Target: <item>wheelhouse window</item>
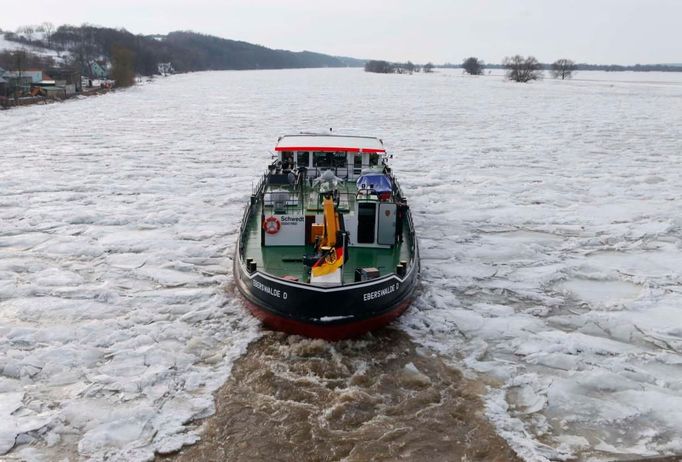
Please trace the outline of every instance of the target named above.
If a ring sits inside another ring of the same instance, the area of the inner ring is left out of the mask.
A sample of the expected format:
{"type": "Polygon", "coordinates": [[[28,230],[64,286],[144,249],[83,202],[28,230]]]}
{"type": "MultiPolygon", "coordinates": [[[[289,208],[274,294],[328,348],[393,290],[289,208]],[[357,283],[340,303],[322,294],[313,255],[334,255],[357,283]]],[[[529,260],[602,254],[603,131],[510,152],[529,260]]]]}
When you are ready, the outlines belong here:
{"type": "Polygon", "coordinates": [[[310,153],[308,152],[297,152],[297,165],[300,167],[308,167],[309,165],[309,157],[310,153]]]}
{"type": "Polygon", "coordinates": [[[369,158],[369,167],[378,166],[379,162],[379,154],[377,153],[370,153],[369,158]]]}
{"type": "Polygon", "coordinates": [[[347,153],[345,152],[336,152],[335,151],[333,160],[334,162],[334,166],[336,167],[345,168],[347,165],[347,153]]]}
{"type": "Polygon", "coordinates": [[[353,155],[353,164],[354,172],[359,174],[361,172],[362,166],[362,155],[359,153],[353,155]]]}
{"type": "Polygon", "coordinates": [[[294,153],[290,151],[283,151],[282,154],[281,158],[282,162],[282,167],[285,169],[289,169],[293,168],[294,158],[294,153]]]}
{"type": "Polygon", "coordinates": [[[347,156],[346,152],[313,152],[313,166],[320,168],[330,168],[347,167],[347,156]]]}

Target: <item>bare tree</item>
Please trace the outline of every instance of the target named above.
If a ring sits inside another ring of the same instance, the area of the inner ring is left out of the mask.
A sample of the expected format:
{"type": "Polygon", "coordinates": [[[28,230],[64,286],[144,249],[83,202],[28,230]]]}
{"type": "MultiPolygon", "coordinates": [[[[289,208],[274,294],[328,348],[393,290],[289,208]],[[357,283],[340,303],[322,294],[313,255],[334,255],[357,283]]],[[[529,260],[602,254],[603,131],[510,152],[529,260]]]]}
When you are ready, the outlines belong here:
{"type": "Polygon", "coordinates": [[[572,78],[572,73],[576,70],[577,66],[572,60],[563,58],[556,61],[551,65],[551,71],[554,78],[560,78],[563,80],[572,78]]]}
{"type": "Polygon", "coordinates": [[[377,60],[370,60],[365,63],[365,72],[382,73],[391,73],[395,72],[395,66],[387,61],[377,60]]]}
{"type": "Polygon", "coordinates": [[[14,98],[16,103],[19,96],[23,96],[23,71],[24,71],[27,58],[27,51],[23,50],[16,50],[13,55],[14,61],[14,65],[16,76],[14,87],[14,98]]]}
{"type": "Polygon", "coordinates": [[[519,82],[526,82],[542,78],[542,66],[536,58],[531,56],[525,58],[519,55],[516,55],[512,57],[506,57],[503,61],[503,65],[507,71],[506,72],[507,79],[519,82]]]}
{"type": "Polygon", "coordinates": [[[423,66],[423,70],[425,73],[429,73],[433,72],[434,65],[430,62],[429,62],[423,66]]]}
{"type": "Polygon", "coordinates": [[[484,66],[484,62],[475,57],[469,57],[463,61],[462,67],[464,71],[471,75],[482,75],[484,66]]]}
{"type": "Polygon", "coordinates": [[[45,35],[45,39],[47,43],[48,48],[52,48],[52,36],[55,30],[55,29],[54,25],[50,22],[44,22],[41,26],[45,35]]]}
{"type": "Polygon", "coordinates": [[[17,34],[23,35],[26,39],[28,42],[32,42],[35,32],[35,28],[30,25],[26,25],[28,26],[23,26],[17,29],[17,34]]]}
{"type": "Polygon", "coordinates": [[[84,24],[80,27],[74,30],[73,42],[71,48],[70,64],[77,68],[81,69],[90,80],[94,78],[92,70],[92,62],[97,55],[97,48],[91,28],[84,24]]]}
{"type": "Polygon", "coordinates": [[[114,80],[117,87],[127,87],[133,85],[135,80],[134,61],[134,53],[129,49],[117,44],[113,44],[111,54],[112,64],[111,75],[114,80]]]}

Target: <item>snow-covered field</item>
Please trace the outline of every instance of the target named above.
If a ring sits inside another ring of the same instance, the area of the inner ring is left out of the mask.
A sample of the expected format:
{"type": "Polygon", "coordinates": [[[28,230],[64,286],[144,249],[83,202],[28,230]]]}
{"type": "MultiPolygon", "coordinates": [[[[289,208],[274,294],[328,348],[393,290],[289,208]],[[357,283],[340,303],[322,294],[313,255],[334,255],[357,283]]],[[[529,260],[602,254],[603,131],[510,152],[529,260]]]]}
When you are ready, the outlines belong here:
{"type": "Polygon", "coordinates": [[[528,460],[575,455],[587,460],[682,452],[682,278],[680,273],[682,221],[682,74],[579,73],[574,81],[547,80],[527,85],[505,82],[497,75],[469,79],[456,71],[410,76],[366,74],[360,70],[312,70],[195,73],[157,80],[150,85],[79,101],[0,112],[0,418],[0,452],[5,458],[52,459],[59,457],[130,460],[150,457],[154,450],[169,450],[197,437],[182,424],[212,411],[211,392],[225,380],[233,361],[259,332],[255,322],[243,311],[231,285],[230,260],[243,205],[279,134],[305,129],[351,130],[383,136],[414,212],[423,255],[421,295],[399,324],[425,347],[435,349],[490,383],[486,410],[504,437],[528,460]]]}
{"type": "MultiPolygon", "coordinates": [[[[59,63],[63,63],[66,57],[70,56],[70,52],[66,51],[60,53],[55,50],[29,45],[14,41],[8,40],[5,38],[5,34],[0,33],[0,52],[5,51],[24,50],[45,57],[50,57],[59,63]]],[[[36,34],[35,40],[39,40],[43,38],[36,34]]]]}

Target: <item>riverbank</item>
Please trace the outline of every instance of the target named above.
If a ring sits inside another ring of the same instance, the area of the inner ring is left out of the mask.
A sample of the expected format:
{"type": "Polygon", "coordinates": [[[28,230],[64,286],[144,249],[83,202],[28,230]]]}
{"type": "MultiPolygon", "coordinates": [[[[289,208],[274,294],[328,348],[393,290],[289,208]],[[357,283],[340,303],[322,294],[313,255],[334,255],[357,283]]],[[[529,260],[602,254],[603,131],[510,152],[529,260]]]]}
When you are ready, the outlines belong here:
{"type": "Polygon", "coordinates": [[[0,109],[8,109],[39,104],[49,104],[62,102],[83,97],[105,94],[114,90],[110,88],[93,88],[89,89],[85,89],[72,95],[66,95],[62,97],[32,96],[19,98],[17,99],[0,97],[0,109]]]}

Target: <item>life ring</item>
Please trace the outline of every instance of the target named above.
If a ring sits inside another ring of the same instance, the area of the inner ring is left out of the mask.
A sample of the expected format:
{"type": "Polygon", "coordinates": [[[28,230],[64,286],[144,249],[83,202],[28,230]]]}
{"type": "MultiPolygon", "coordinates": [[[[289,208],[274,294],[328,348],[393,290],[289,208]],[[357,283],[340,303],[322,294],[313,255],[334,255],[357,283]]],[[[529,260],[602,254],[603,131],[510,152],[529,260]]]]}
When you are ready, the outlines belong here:
{"type": "Polygon", "coordinates": [[[281,227],[281,223],[279,219],[275,216],[270,216],[264,219],[263,228],[267,234],[273,235],[278,233],[281,227]]]}

